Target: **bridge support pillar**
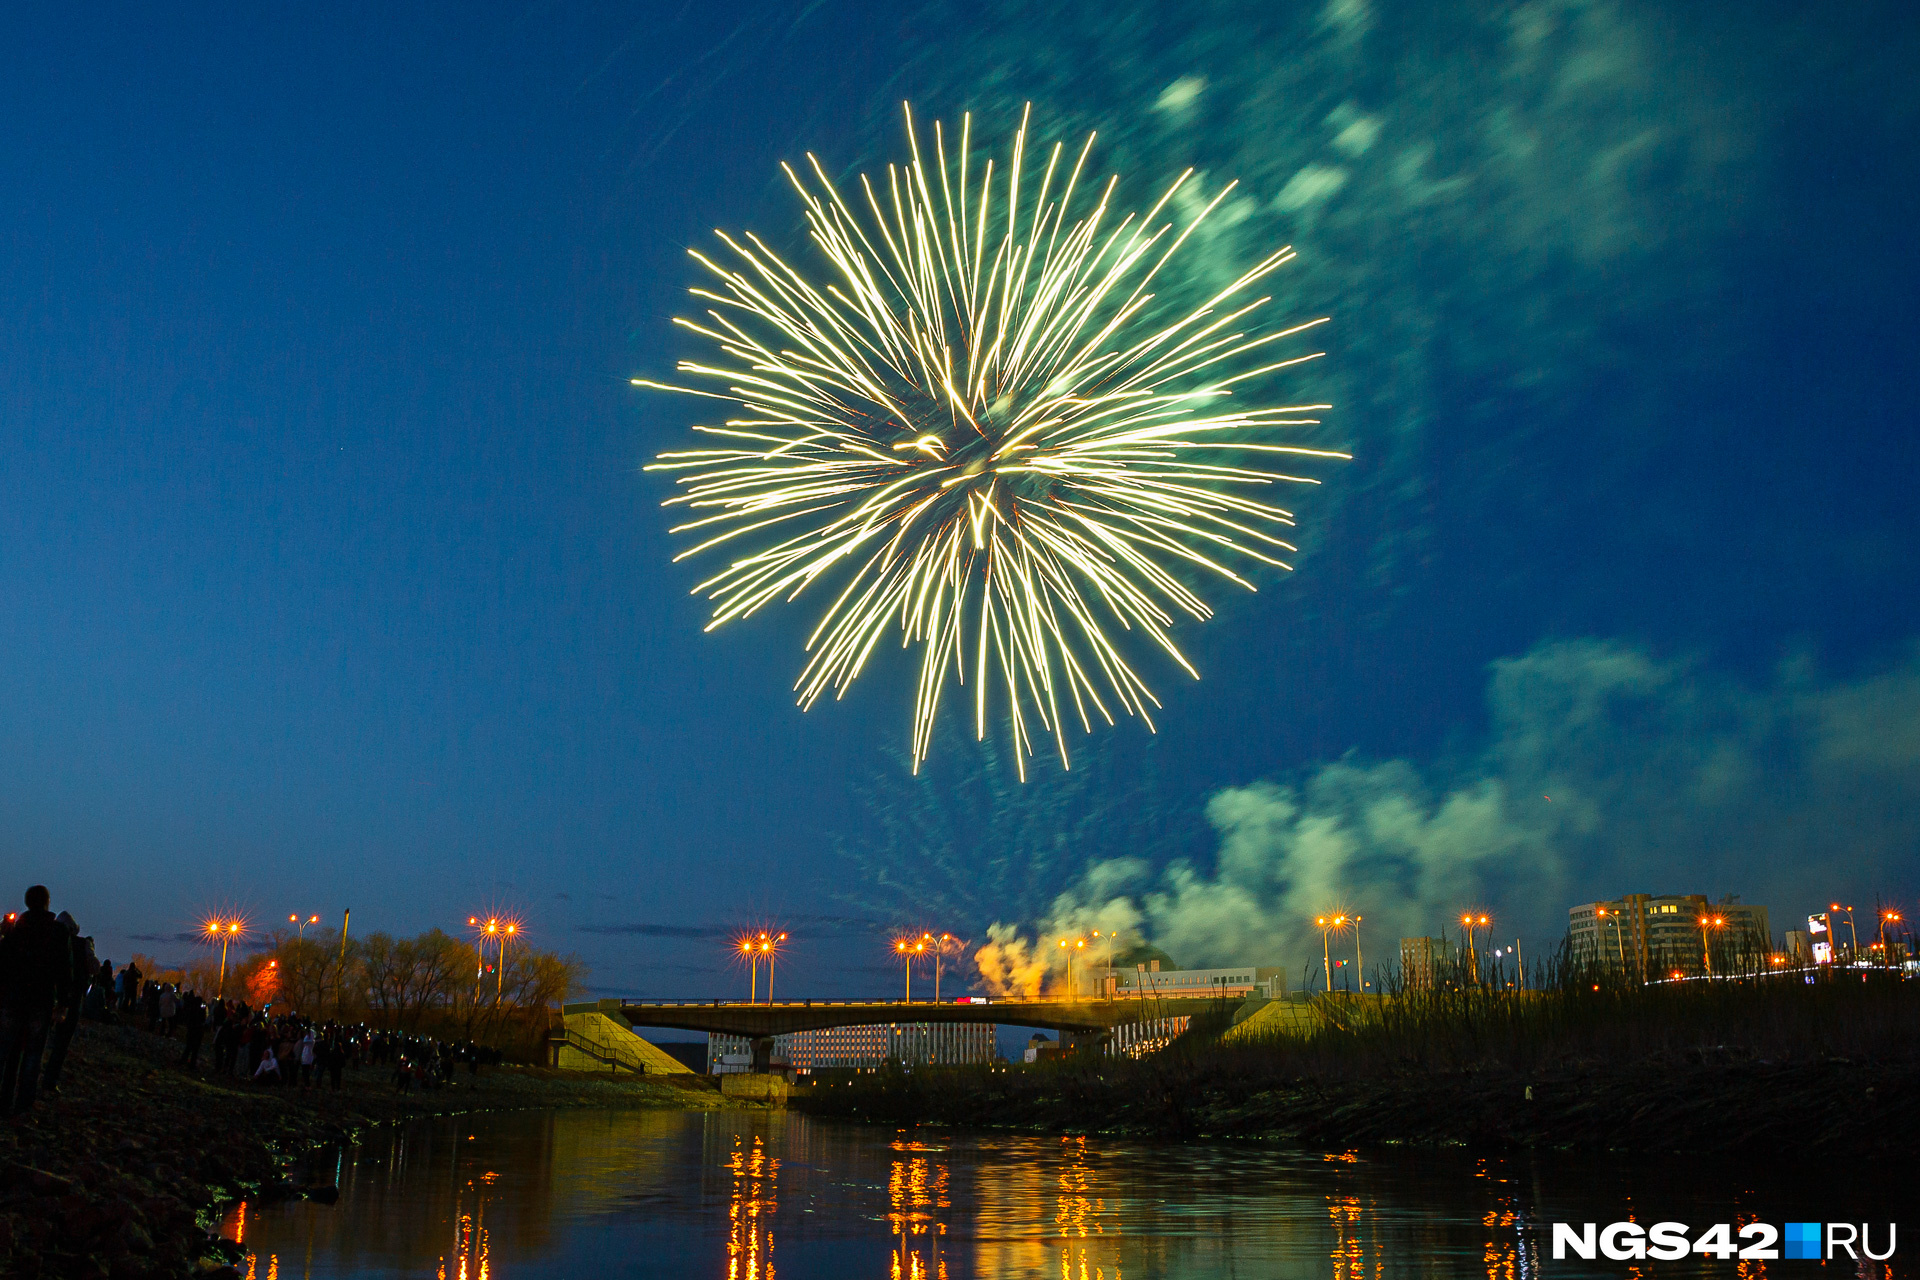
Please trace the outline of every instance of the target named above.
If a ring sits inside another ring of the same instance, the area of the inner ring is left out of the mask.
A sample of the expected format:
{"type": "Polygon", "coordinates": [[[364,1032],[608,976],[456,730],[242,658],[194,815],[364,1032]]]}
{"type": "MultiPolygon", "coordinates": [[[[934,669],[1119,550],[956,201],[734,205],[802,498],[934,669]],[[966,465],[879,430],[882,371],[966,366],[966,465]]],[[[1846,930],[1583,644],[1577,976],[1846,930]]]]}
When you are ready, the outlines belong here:
{"type": "Polygon", "coordinates": [[[1072,1031],[1062,1032],[1062,1053],[1096,1055],[1103,1053],[1105,1045],[1110,1038],[1111,1033],[1105,1029],[1091,1031],[1072,1031]]]}
{"type": "Polygon", "coordinates": [[[769,1073],[772,1069],[771,1057],[774,1046],[774,1037],[757,1037],[752,1040],[752,1071],[761,1074],[769,1073]]]}

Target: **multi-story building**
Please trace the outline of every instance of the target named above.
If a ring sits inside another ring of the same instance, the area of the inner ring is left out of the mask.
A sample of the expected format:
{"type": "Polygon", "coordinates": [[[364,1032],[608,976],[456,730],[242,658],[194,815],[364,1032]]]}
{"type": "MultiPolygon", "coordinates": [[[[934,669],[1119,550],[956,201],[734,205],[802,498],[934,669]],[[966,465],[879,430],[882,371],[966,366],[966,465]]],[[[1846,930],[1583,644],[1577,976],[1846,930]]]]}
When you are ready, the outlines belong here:
{"type": "Polygon", "coordinates": [[[1703,895],[1668,895],[1628,894],[1619,899],[1579,904],[1569,909],[1569,938],[1574,959],[1621,970],[1643,982],[1675,975],[1694,976],[1706,971],[1709,953],[1716,971],[1730,972],[1751,967],[1756,956],[1763,968],[1772,949],[1768,908],[1755,904],[1742,904],[1735,895],[1713,902],[1703,895]]]}
{"type": "Polygon", "coordinates": [[[1456,948],[1446,938],[1424,937],[1402,938],[1400,942],[1402,978],[1406,987],[1413,990],[1433,990],[1456,963],[1456,948]]]}
{"type": "MultiPolygon", "coordinates": [[[[1286,977],[1285,968],[1266,966],[1245,966],[1207,969],[1161,970],[1157,961],[1149,965],[1113,971],[1114,997],[1123,999],[1209,996],[1242,999],[1254,994],[1273,996],[1284,993],[1286,977]]],[[[1089,975],[1095,982],[1104,984],[1107,975],[1101,970],[1089,975]]],[[[1083,994],[1093,994],[1099,989],[1076,981],[1083,994]]]]}
{"type": "MultiPolygon", "coordinates": [[[[891,1059],[910,1064],[952,1065],[991,1062],[995,1057],[996,1029],[993,1024],[913,1024],[851,1025],[775,1036],[771,1062],[776,1066],[802,1073],[829,1068],[874,1069],[891,1059]]],[[[717,1034],[709,1036],[708,1071],[713,1074],[750,1071],[753,1054],[749,1039],[717,1034]]]]}

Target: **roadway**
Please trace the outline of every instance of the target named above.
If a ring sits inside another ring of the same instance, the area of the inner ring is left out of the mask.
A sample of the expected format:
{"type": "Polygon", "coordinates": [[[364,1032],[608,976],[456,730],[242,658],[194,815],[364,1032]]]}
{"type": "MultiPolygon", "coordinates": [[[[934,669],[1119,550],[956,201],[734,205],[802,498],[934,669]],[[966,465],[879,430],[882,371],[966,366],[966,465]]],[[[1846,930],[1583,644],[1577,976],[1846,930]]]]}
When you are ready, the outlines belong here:
{"type": "Polygon", "coordinates": [[[1240,1001],[1206,997],[1163,997],[1157,998],[996,1000],[989,1003],[803,1000],[772,1003],[608,1000],[564,1006],[564,1013],[616,1013],[634,1027],[654,1027],[720,1034],[756,1040],[790,1033],[853,1025],[918,1024],[995,1024],[1044,1028],[1079,1035],[1107,1031],[1117,1026],[1153,1018],[1193,1015],[1237,1006],[1240,1001]]]}

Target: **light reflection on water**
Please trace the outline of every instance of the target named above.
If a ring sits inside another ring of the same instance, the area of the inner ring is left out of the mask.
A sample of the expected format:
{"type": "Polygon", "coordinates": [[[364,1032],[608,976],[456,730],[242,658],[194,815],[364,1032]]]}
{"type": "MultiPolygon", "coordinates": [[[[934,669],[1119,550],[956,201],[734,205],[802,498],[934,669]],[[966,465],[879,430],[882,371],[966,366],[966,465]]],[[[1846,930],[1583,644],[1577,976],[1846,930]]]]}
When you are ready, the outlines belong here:
{"type": "MultiPolygon", "coordinates": [[[[665,1276],[744,1280],[969,1280],[973,1277],[1045,1277],[1049,1280],[1260,1277],[1368,1280],[1402,1276],[1534,1280],[1540,1271],[1546,1221],[1682,1218],[1695,1221],[1780,1220],[1805,1204],[1760,1204],[1736,1183],[1680,1201],[1655,1178],[1564,1162],[1550,1175],[1525,1157],[1396,1156],[1000,1135],[915,1136],[816,1122],[781,1112],[564,1111],[507,1113],[438,1119],[376,1134],[315,1172],[340,1184],[338,1205],[237,1206],[226,1218],[226,1234],[255,1250],[247,1280],[406,1276],[450,1280],[549,1280],[556,1277],[665,1276]]],[[[1659,1272],[1767,1279],[1765,1263],[1662,1264],[1659,1272]]],[[[1552,1275],[1647,1275],[1627,1264],[1548,1263],[1552,1275]]]]}

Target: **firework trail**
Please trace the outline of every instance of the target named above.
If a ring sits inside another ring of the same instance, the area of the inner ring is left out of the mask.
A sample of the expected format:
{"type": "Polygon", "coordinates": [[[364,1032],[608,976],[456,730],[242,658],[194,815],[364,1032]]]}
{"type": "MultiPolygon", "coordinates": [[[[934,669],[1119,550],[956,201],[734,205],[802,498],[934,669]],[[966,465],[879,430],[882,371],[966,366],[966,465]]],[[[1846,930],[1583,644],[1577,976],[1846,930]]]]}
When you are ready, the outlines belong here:
{"type": "Polygon", "coordinates": [[[1251,288],[1293,256],[1288,248],[1270,254],[1202,305],[1163,323],[1148,288],[1233,188],[1224,188],[1178,230],[1161,215],[1194,177],[1183,172],[1144,216],[1112,217],[1113,178],[1077,213],[1092,135],[1069,165],[1054,144],[1032,186],[1024,116],[1002,175],[990,159],[972,176],[969,117],[952,158],[936,121],[929,165],[908,111],[911,164],[889,167],[882,188],[862,175],[863,218],[809,154],[812,183],[785,165],[830,274],[812,281],[756,237],[719,234],[733,265],[692,253],[720,284],[691,291],[711,305],[704,320],[675,320],[718,346],[726,361],[679,363],[681,373],[723,384],[724,393],[635,379],[636,385],[732,401],[745,415],[694,429],[714,446],[664,453],[647,469],[681,471],[672,505],[691,513],[673,532],[697,537],[675,561],[723,547],[735,558],[694,590],[715,602],[708,630],[815,587],[835,593],[805,644],[810,656],[795,686],[802,708],[851,686],[885,634],[922,649],[911,746],[915,769],[926,756],[946,680],[972,681],[976,737],[985,737],[990,686],[1002,691],[1017,760],[1031,753],[1034,727],[1053,734],[1065,763],[1065,720],[1113,722],[1115,708],[1147,722],[1159,703],[1107,630],[1138,631],[1197,679],[1169,632],[1178,613],[1205,620],[1212,610],[1178,575],[1190,565],[1253,590],[1233,560],[1283,567],[1293,547],[1270,531],[1293,523],[1289,512],[1252,495],[1272,483],[1316,481],[1267,469],[1260,455],[1346,456],[1277,442],[1278,431],[1313,424],[1325,404],[1232,408],[1233,388],[1318,356],[1275,357],[1273,345],[1324,321],[1260,332],[1251,288]]]}

